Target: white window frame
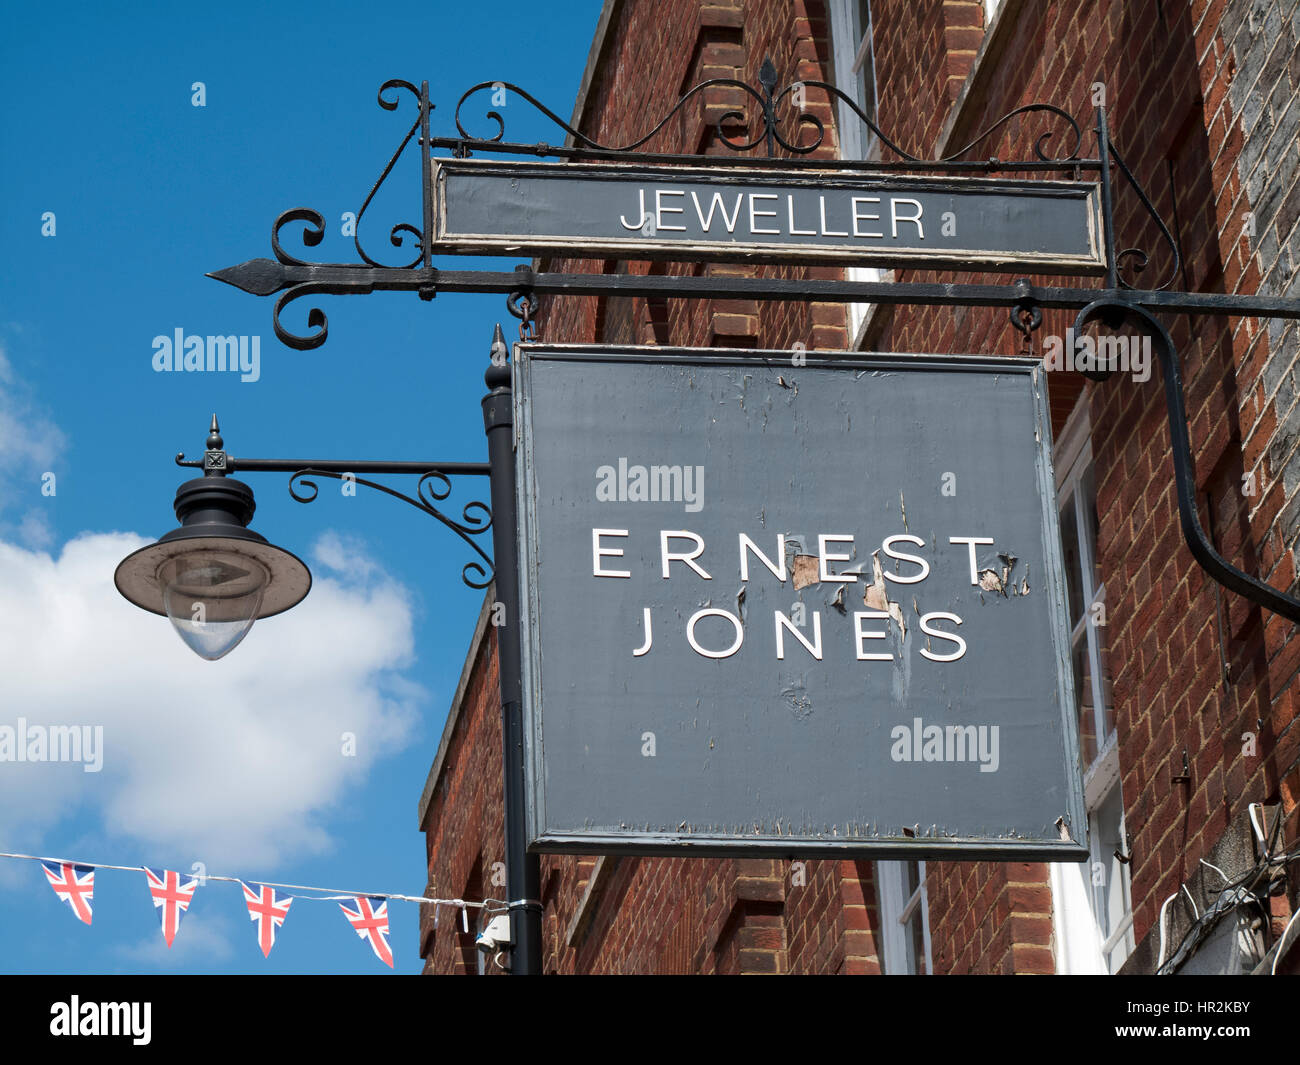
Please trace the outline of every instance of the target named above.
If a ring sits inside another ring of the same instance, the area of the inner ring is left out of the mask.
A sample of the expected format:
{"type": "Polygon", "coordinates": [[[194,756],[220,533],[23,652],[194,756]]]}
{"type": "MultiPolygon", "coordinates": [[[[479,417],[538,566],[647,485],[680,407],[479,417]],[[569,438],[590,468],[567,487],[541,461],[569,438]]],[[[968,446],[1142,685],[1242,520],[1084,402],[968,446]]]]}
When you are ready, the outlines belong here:
{"type": "MultiPolygon", "coordinates": [[[[858,99],[862,69],[868,57],[872,58],[870,83],[864,89],[870,93],[870,107],[863,107],[872,117],[873,121],[878,121],[878,103],[872,22],[869,0],[828,0],[832,50],[833,84],[849,98],[858,99]],[[867,10],[867,25],[861,26],[860,9],[864,3],[867,10]]],[[[879,139],[869,129],[863,130],[860,118],[842,101],[837,100],[838,133],[841,159],[872,159],[880,157],[879,139]]],[[[850,348],[859,348],[874,305],[870,303],[851,303],[846,305],[850,348]]],[[[892,272],[873,267],[847,267],[845,276],[848,281],[875,282],[892,278],[892,272]]]]}
{"type": "MultiPolygon", "coordinates": [[[[832,49],[833,83],[845,95],[858,101],[876,122],[878,101],[875,72],[873,30],[868,0],[828,0],[832,49]],[[859,80],[868,57],[872,60],[870,82],[863,88],[870,94],[869,107],[859,97],[859,80]],[[867,5],[867,25],[861,25],[860,3],[867,5]]],[[[842,100],[836,100],[841,159],[872,159],[878,156],[880,147],[875,134],[862,128],[860,119],[842,100]]]]}
{"type": "Polygon", "coordinates": [[[931,934],[928,912],[928,899],[925,862],[877,861],[875,867],[882,939],[882,958],[885,975],[918,974],[918,968],[908,963],[908,951],[911,940],[911,926],[918,917],[921,923],[924,957],[917,960],[920,965],[919,972],[928,975],[933,973],[931,934]],[[918,887],[906,895],[906,867],[909,863],[917,865],[918,887]]]}
{"type": "MultiPolygon", "coordinates": [[[[1101,636],[1091,621],[1095,604],[1106,602],[1104,584],[1095,584],[1095,545],[1088,534],[1089,524],[1080,493],[1086,472],[1093,466],[1089,409],[1092,386],[1087,384],[1054,446],[1058,500],[1069,497],[1074,505],[1083,614],[1078,624],[1072,626],[1070,658],[1082,626],[1087,627],[1088,664],[1091,674],[1095,734],[1100,748],[1090,764],[1083,767],[1085,800],[1091,852],[1087,863],[1052,863],[1050,867],[1056,971],[1060,974],[1105,974],[1117,969],[1135,947],[1132,925],[1131,885],[1127,865],[1114,854],[1101,854],[1103,833],[1097,818],[1103,804],[1121,788],[1116,730],[1106,730],[1105,703],[1110,699],[1105,683],[1101,636]],[[1108,891],[1108,911],[1121,914],[1109,935],[1103,936],[1095,906],[1095,891],[1108,891]],[[1094,885],[1098,875],[1103,883],[1094,885]]],[[[1123,854],[1127,858],[1126,833],[1122,802],[1117,832],[1123,854]]]]}

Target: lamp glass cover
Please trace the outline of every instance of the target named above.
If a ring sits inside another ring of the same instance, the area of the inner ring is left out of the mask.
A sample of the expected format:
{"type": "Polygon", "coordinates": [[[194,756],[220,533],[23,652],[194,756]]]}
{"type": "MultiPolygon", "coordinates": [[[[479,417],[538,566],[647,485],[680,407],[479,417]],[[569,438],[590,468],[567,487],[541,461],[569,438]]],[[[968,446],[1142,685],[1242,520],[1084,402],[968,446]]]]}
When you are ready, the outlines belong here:
{"type": "Polygon", "coordinates": [[[231,551],[205,549],[173,556],[161,565],[157,575],[167,615],[181,639],[199,656],[208,660],[217,660],[233,650],[249,631],[258,613],[270,575],[262,564],[247,555],[231,551]]]}

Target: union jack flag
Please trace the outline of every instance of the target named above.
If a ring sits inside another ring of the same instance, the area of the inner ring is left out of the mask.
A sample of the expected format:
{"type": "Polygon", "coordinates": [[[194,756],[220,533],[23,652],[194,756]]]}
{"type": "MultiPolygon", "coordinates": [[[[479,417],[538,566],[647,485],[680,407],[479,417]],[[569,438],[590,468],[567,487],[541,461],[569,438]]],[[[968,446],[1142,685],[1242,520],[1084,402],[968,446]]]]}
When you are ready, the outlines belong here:
{"type": "Polygon", "coordinates": [[[92,916],[91,904],[93,896],[94,868],[90,866],[42,861],[45,873],[57,897],[67,903],[78,918],[88,925],[91,924],[92,916]]]}
{"type": "Polygon", "coordinates": [[[241,884],[251,920],[257,923],[258,943],[267,958],[274,944],[276,929],[283,924],[287,916],[292,900],[290,896],[280,894],[267,885],[256,885],[258,891],[241,881],[241,884]]]}
{"type": "Polygon", "coordinates": [[[349,922],[360,938],[368,940],[376,956],[391,968],[394,966],[393,955],[388,941],[389,931],[387,908],[387,900],[381,897],[358,896],[356,900],[357,910],[353,911],[345,904],[339,904],[349,922]]]}
{"type": "Polygon", "coordinates": [[[194,892],[198,884],[197,878],[185,876],[173,871],[144,867],[154,907],[158,909],[164,938],[169,949],[178,930],[182,915],[193,900],[194,892]]]}

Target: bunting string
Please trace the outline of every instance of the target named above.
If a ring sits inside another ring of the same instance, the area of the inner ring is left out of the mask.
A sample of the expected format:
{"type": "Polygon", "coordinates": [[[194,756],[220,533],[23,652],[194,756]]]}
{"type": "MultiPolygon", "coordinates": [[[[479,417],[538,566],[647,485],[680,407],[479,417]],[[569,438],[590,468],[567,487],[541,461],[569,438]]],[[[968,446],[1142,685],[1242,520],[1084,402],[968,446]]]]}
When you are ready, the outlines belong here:
{"type": "Polygon", "coordinates": [[[390,892],[364,892],[308,885],[271,882],[209,873],[189,874],[157,868],[75,860],[0,851],[0,858],[38,862],[57,897],[71,908],[77,919],[91,925],[95,869],[109,869],[144,874],[167,946],[171,946],[197,888],[211,881],[239,884],[263,954],[268,957],[278,929],[284,924],[293,900],[338,902],[350,926],[383,963],[393,968],[393,954],[389,943],[388,902],[393,900],[434,906],[434,924],[436,929],[441,906],[460,910],[462,931],[469,933],[468,911],[472,908],[492,912],[509,912],[509,902],[495,899],[473,900],[408,895],[390,892]]]}
{"type": "MultiPolygon", "coordinates": [[[[200,881],[209,880],[243,884],[252,883],[292,891],[326,892],[330,894],[294,895],[290,897],[319,901],[346,901],[367,897],[376,897],[422,904],[458,908],[486,908],[493,911],[509,909],[508,901],[491,898],[476,902],[459,898],[438,898],[426,896],[412,896],[395,893],[356,891],[307,885],[290,884],[206,873],[201,874],[187,874],[200,881]]],[[[70,859],[0,852],[0,858],[22,859],[59,865],[72,865],[95,869],[109,869],[133,872],[144,872],[146,867],[119,865],[70,859]]]]}

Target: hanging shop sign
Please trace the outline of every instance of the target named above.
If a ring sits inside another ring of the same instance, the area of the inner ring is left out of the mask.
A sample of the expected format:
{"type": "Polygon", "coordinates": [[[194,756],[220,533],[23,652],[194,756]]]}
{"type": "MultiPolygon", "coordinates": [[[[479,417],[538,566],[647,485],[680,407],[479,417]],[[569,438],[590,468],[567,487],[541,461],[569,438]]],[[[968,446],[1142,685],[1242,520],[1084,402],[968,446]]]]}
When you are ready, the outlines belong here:
{"type": "Polygon", "coordinates": [[[433,162],[436,211],[433,251],[459,253],[549,253],[575,257],[851,264],[1071,274],[1101,273],[1104,269],[1098,185],[1065,181],[1016,181],[974,177],[938,178],[864,176],[828,171],[501,162],[441,158],[433,162]]]}
{"type": "Polygon", "coordinates": [[[535,850],[557,852],[843,854],[883,857],[1084,859],[1086,825],[1079,772],[1065,600],[1042,366],[1026,359],[884,355],[818,357],[797,352],[523,345],[515,356],[529,840],[535,850]]]}

